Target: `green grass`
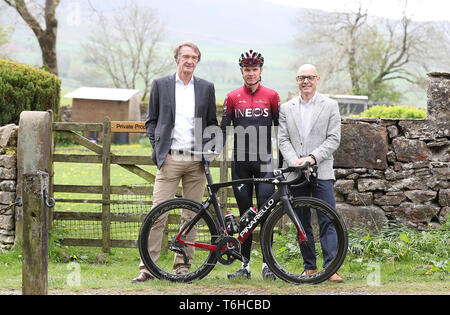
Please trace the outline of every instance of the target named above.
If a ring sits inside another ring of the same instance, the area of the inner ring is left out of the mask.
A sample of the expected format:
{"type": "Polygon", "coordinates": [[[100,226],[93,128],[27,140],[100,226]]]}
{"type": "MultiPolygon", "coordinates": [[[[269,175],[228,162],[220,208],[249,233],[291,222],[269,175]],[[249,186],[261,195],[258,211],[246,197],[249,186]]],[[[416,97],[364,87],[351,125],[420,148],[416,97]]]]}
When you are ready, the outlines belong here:
{"type": "MultiPolygon", "coordinates": [[[[226,274],[240,269],[240,262],[236,261],[230,266],[217,265],[207,277],[192,284],[177,284],[158,280],[142,284],[133,284],[129,281],[137,275],[140,258],[137,249],[112,248],[110,253],[98,265],[98,255],[102,253],[100,248],[88,247],[62,246],[59,241],[66,231],[59,229],[51,231],[49,246],[49,265],[48,282],[50,291],[73,294],[94,293],[98,290],[103,293],[144,294],[234,294],[249,293],[253,294],[368,293],[448,294],[450,290],[449,271],[450,226],[449,221],[440,228],[421,233],[398,225],[387,226],[376,234],[354,229],[349,236],[349,251],[346,259],[339,272],[345,279],[344,284],[332,284],[327,282],[313,286],[296,286],[279,280],[272,282],[263,280],[261,274],[261,264],[262,256],[259,248],[252,251],[251,265],[252,277],[251,281],[241,280],[228,280],[226,274]]],[[[55,184],[64,184],[101,185],[101,166],[93,164],[55,163],[55,184]]],[[[20,243],[14,248],[8,251],[0,251],[0,291],[11,290],[20,294],[22,275],[22,253],[20,243]]],[[[114,185],[126,184],[130,185],[142,184],[143,180],[119,167],[112,166],[112,179],[114,185]]],[[[113,152],[118,154],[139,155],[147,155],[150,151],[150,147],[138,145],[113,146],[113,152]]],[[[67,204],[57,204],[60,209],[86,211],[87,205],[67,204]]],[[[58,153],[79,153],[84,151],[78,147],[57,148],[58,153]]],[[[69,198],[94,198],[90,195],[78,194],[69,198]]],[[[214,175],[218,179],[218,169],[214,175]]]]}
{"type": "MultiPolygon", "coordinates": [[[[340,270],[340,274],[345,278],[345,283],[339,284],[324,283],[313,286],[298,286],[286,283],[280,280],[272,281],[263,280],[260,272],[261,268],[261,255],[259,250],[253,250],[251,262],[252,280],[228,280],[226,274],[239,268],[241,262],[236,262],[230,266],[217,265],[207,277],[192,284],[179,284],[157,280],[142,284],[133,284],[129,281],[137,275],[137,267],[139,263],[139,255],[137,249],[127,249],[113,248],[103,264],[95,264],[96,258],[101,250],[95,248],[75,247],[62,247],[53,242],[50,251],[48,281],[50,291],[63,290],[70,293],[92,293],[94,289],[109,293],[125,292],[133,295],[139,292],[153,294],[219,294],[223,292],[231,294],[238,292],[248,292],[256,294],[341,293],[384,293],[389,292],[422,294],[448,294],[450,287],[448,271],[442,270],[432,271],[432,267],[424,265],[419,261],[410,260],[396,261],[390,260],[380,263],[364,261],[349,255],[340,270]]],[[[21,286],[21,252],[19,247],[6,253],[0,251],[0,290],[9,289],[19,290],[21,286]]]]}

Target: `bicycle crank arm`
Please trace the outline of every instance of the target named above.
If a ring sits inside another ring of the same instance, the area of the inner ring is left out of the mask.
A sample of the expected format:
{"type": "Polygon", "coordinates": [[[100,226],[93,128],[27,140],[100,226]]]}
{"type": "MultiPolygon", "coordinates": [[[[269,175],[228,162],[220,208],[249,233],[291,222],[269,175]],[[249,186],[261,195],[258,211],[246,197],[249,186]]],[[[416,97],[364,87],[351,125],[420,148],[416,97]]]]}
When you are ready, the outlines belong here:
{"type": "Polygon", "coordinates": [[[183,256],[184,264],[188,266],[189,260],[186,254],[183,249],[180,248],[175,246],[170,246],[169,249],[174,252],[183,256]]]}
{"type": "Polygon", "coordinates": [[[297,215],[294,211],[288,197],[286,196],[284,196],[280,197],[287,215],[291,220],[294,224],[297,230],[299,238],[299,244],[301,244],[307,241],[307,238],[306,233],[297,215]]]}

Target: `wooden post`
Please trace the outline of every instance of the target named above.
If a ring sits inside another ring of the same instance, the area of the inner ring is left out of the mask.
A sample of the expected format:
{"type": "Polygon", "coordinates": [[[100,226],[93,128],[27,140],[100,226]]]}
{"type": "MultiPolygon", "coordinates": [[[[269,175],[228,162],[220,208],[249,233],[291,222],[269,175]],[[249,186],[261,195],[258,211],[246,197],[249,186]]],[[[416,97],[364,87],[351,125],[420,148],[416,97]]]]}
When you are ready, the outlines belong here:
{"type": "Polygon", "coordinates": [[[33,171],[23,175],[22,197],[23,207],[23,255],[22,278],[22,295],[47,295],[48,291],[48,209],[44,201],[44,191],[48,191],[49,175],[41,171],[33,171]]]}
{"type": "MultiPolygon", "coordinates": [[[[48,195],[49,197],[53,198],[54,196],[54,177],[53,156],[55,148],[54,135],[52,131],[52,127],[51,127],[49,128],[51,137],[50,138],[50,146],[49,163],[48,176],[49,174],[48,195]]],[[[49,209],[48,216],[48,228],[50,231],[53,227],[53,211],[54,211],[53,207],[49,209]]],[[[52,110],[48,110],[47,112],[49,113],[51,124],[53,124],[53,119],[54,115],[52,110]]]]}
{"type": "MultiPolygon", "coordinates": [[[[50,111],[45,112],[35,111],[22,111],[20,115],[17,154],[17,197],[21,197],[22,189],[22,184],[23,174],[37,170],[43,171],[50,175],[50,183],[53,173],[51,166],[52,144],[52,119],[53,113],[50,111]]],[[[16,223],[15,227],[16,231],[16,243],[21,242],[23,228],[22,207],[16,207],[16,223]]],[[[49,192],[53,190],[51,188],[49,192]]]]}
{"type": "Polygon", "coordinates": [[[102,163],[102,210],[102,248],[103,252],[108,253],[110,250],[111,239],[110,230],[110,196],[111,190],[110,177],[111,159],[110,150],[111,138],[110,119],[106,117],[103,124],[102,163]]]}

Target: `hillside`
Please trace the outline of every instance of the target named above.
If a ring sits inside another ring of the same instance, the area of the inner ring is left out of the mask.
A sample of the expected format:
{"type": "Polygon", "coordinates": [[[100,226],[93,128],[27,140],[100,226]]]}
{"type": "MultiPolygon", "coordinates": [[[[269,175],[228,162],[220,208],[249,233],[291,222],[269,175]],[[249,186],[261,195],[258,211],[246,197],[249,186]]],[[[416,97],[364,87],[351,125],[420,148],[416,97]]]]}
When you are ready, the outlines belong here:
{"type": "MultiPolygon", "coordinates": [[[[307,25],[302,25],[299,18],[308,11],[263,1],[229,0],[225,1],[211,0],[197,0],[193,1],[175,0],[160,1],[152,0],[135,0],[156,9],[160,18],[166,22],[166,36],[164,43],[167,54],[171,54],[174,46],[181,41],[188,40],[196,42],[202,51],[202,60],[197,69],[197,75],[215,82],[218,100],[222,100],[227,92],[240,86],[242,81],[237,62],[240,53],[245,50],[254,49],[263,53],[266,61],[263,74],[263,84],[279,91],[282,100],[286,99],[289,91],[296,92],[295,73],[304,51],[298,51],[294,44],[294,38],[298,31],[307,29],[307,25]]],[[[59,27],[58,32],[58,54],[60,73],[64,93],[82,85],[95,86],[110,86],[107,79],[86,62],[81,46],[94,26],[93,12],[90,2],[99,11],[106,15],[111,15],[121,10],[119,5],[127,0],[114,1],[114,7],[110,1],[80,0],[61,2],[58,12],[59,27]]],[[[40,66],[41,62],[40,51],[36,40],[30,30],[17,17],[14,11],[7,9],[2,14],[2,25],[11,24],[15,26],[15,31],[9,45],[10,55],[16,61],[40,66]]],[[[409,91],[408,95],[414,96],[412,102],[422,104],[425,99],[424,91],[409,91]]]]}

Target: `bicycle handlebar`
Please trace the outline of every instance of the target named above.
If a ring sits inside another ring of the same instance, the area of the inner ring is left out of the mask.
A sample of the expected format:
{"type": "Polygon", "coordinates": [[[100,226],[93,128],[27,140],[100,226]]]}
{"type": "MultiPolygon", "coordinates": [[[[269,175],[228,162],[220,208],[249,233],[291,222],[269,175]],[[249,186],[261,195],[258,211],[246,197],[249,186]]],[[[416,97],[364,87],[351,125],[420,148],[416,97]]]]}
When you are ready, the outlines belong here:
{"type": "MultiPolygon", "coordinates": [[[[278,177],[285,173],[299,173],[293,180],[286,181],[281,182],[283,183],[294,187],[302,185],[304,183],[296,184],[301,180],[303,176],[308,180],[306,181],[315,183],[317,179],[317,173],[318,167],[317,165],[311,166],[309,161],[304,163],[304,164],[296,166],[290,166],[286,168],[277,169],[273,172],[275,177],[278,177]],[[313,178],[313,181],[311,181],[311,174],[313,178]]],[[[187,153],[191,154],[198,157],[202,158],[203,163],[208,163],[208,167],[212,157],[217,157],[221,154],[213,151],[208,152],[196,151],[187,151],[187,153]]]]}
{"type": "Polygon", "coordinates": [[[303,175],[304,175],[308,182],[311,182],[311,174],[314,180],[314,182],[317,178],[317,173],[318,167],[319,166],[315,165],[311,167],[310,162],[305,162],[304,164],[296,166],[292,166],[285,168],[279,169],[274,171],[274,176],[279,176],[285,173],[298,173],[298,174],[294,179],[289,181],[286,181],[283,183],[291,186],[294,187],[301,185],[302,185],[302,183],[295,185],[299,181],[301,180],[303,175]]]}

